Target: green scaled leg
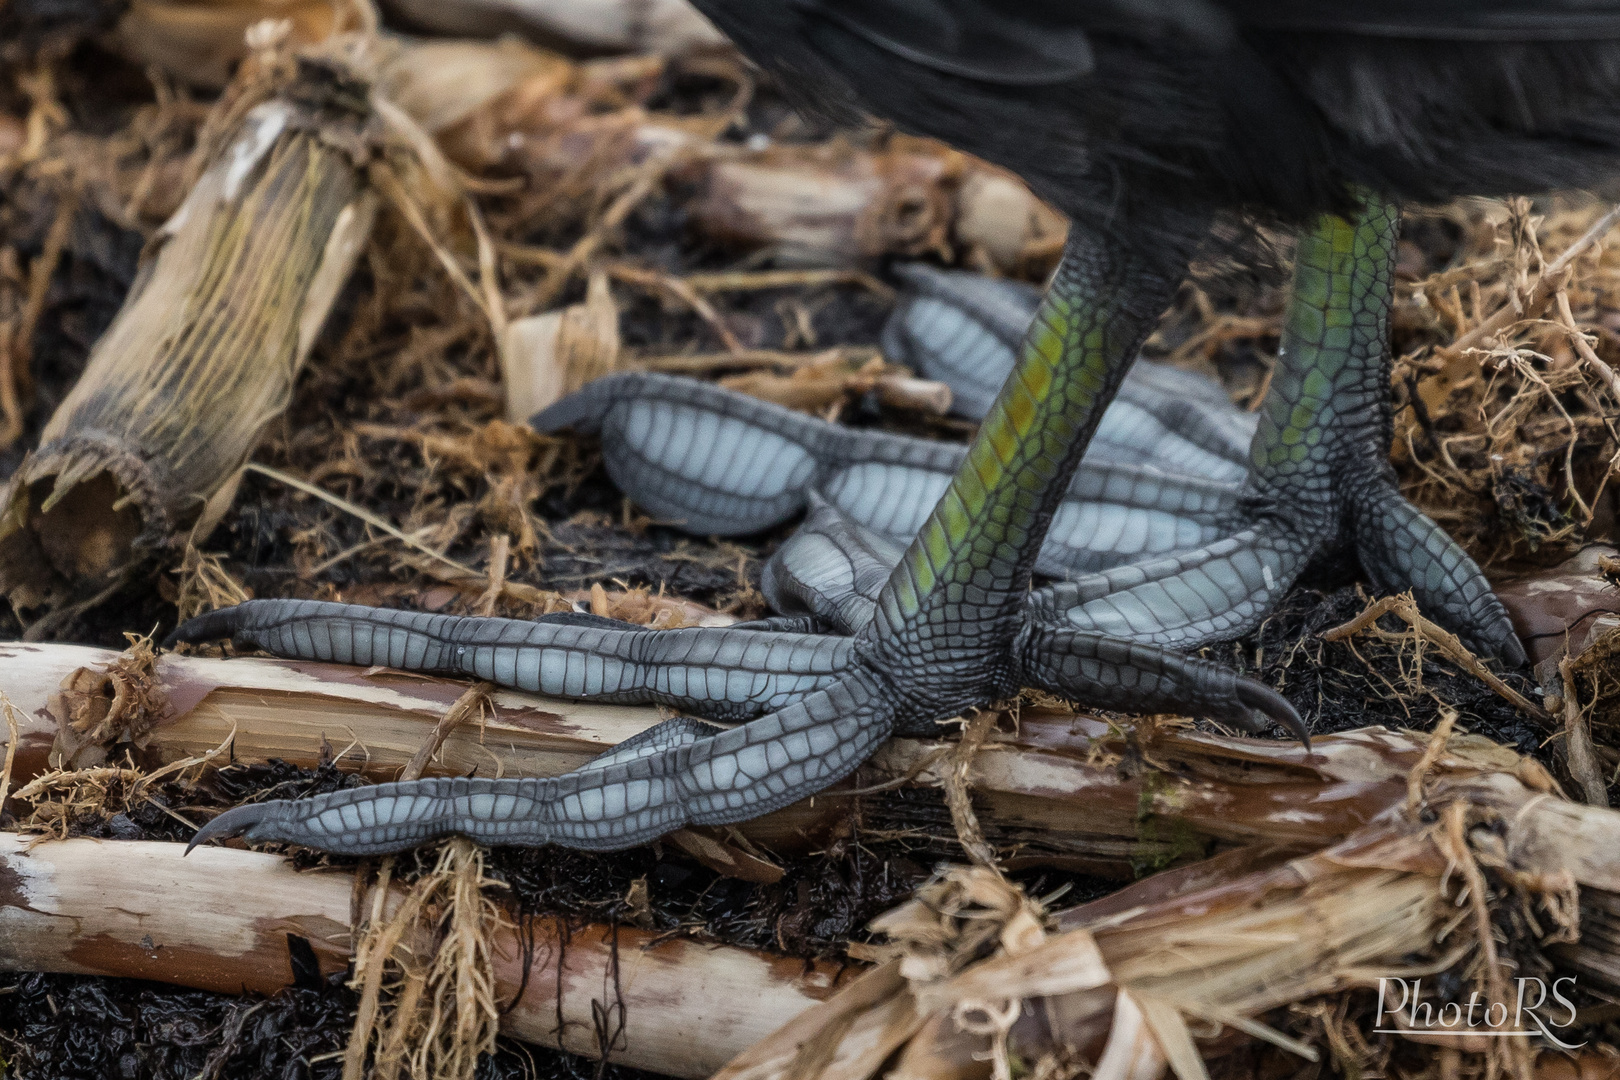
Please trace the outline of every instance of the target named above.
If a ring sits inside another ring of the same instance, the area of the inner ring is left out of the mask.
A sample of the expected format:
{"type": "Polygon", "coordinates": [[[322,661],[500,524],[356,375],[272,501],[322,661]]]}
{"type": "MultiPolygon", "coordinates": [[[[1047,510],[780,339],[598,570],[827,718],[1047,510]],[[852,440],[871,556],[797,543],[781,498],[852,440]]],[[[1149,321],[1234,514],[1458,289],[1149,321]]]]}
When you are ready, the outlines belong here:
{"type": "MultiPolygon", "coordinates": [[[[1044,535],[1104,409],[1179,282],[1158,275],[1124,245],[1103,245],[1076,236],[1026,338],[1019,363],[986,418],[952,484],[901,559],[877,599],[874,618],[857,640],[857,649],[905,703],[896,726],[913,727],[1006,696],[1023,684],[1041,685],[1094,705],[1141,709],[1192,705],[1250,726],[1256,693],[1237,694],[1226,673],[1156,648],[1127,647],[1103,634],[1066,634],[1061,645],[1068,662],[1056,666],[1028,653],[1032,641],[1027,602],[1032,569],[1044,535]]],[[[1277,699],[1264,698],[1263,710],[1296,726],[1292,711],[1277,699]]]]}
{"type": "Polygon", "coordinates": [[[1279,364],[1251,449],[1251,470],[1238,506],[1221,525],[1227,537],[1207,547],[1088,576],[1043,590],[1031,598],[1039,619],[1184,650],[1239,636],[1256,625],[1290,587],[1310,559],[1350,542],[1375,586],[1386,592],[1412,590],[1421,608],[1478,652],[1517,667],[1524,662],[1524,650],[1481,570],[1439,526],[1400,495],[1388,456],[1392,428],[1388,326],[1399,215],[1396,206],[1370,197],[1354,222],[1330,215],[1300,239],[1279,364]]]}

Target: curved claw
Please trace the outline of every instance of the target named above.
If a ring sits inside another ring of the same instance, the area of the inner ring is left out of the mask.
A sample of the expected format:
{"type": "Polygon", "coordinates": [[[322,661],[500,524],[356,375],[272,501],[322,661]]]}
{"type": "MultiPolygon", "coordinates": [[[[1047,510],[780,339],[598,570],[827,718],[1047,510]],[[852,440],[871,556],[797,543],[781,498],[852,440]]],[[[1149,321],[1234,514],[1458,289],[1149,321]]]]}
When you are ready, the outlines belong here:
{"type": "Polygon", "coordinates": [[[250,841],[268,841],[278,839],[273,833],[275,829],[274,819],[280,815],[279,807],[285,804],[283,800],[271,802],[241,805],[228,810],[212,819],[196,832],[188,844],[185,854],[189,854],[193,849],[212,840],[245,834],[250,841]],[[260,831],[260,826],[265,826],[265,831],[260,831]]]}
{"type": "Polygon", "coordinates": [[[684,725],[662,725],[568,774],[544,779],[436,779],[375,785],[306,799],[268,802],[229,810],[200,830],[190,846],[239,832],[252,841],[281,841],[341,854],[374,855],[406,850],[436,837],[456,833],[484,843],[529,846],[555,845],[585,850],[615,850],[642,844],[689,824],[723,824],[757,817],[821,790],[852,772],[891,734],[893,706],[869,676],[858,673],[749,725],[707,734],[684,725]]]}
{"type": "Polygon", "coordinates": [[[1285,728],[1309,751],[1311,747],[1309,732],[1297,711],[1290,702],[1274,689],[1259,681],[1240,676],[1237,680],[1236,694],[1240,702],[1256,713],[1266,716],[1269,721],[1285,728]]]}
{"type": "Polygon", "coordinates": [[[1293,705],[1271,688],[1219,664],[1170,650],[1088,631],[1032,624],[1019,656],[1024,682],[1067,699],[1128,712],[1168,712],[1207,717],[1235,725],[1252,733],[1262,732],[1272,723],[1280,724],[1309,748],[1309,734],[1293,705]]]}
{"type": "Polygon", "coordinates": [[[765,713],[831,684],[850,666],[852,653],[848,639],[811,634],[772,633],[727,627],[651,631],[588,616],[539,621],[451,616],[312,601],[254,600],[191,620],[177,628],[166,641],[200,642],[226,636],[281,657],[473,676],[523,691],[628,704],[660,703],[718,720],[744,720],[765,713]]]}

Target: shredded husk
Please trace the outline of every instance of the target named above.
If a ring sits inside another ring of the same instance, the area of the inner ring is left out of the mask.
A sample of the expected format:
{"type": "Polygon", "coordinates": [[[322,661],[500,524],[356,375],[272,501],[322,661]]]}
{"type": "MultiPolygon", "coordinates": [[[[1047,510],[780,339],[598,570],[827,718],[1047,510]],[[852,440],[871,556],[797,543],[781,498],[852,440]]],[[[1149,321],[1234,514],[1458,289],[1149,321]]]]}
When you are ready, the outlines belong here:
{"type": "MultiPolygon", "coordinates": [[[[225,510],[214,500],[253,450],[265,426],[288,406],[295,378],[370,231],[375,206],[362,174],[370,154],[365,88],[341,67],[306,63],[280,92],[255,105],[147,251],[143,272],[78,383],[43,431],[40,445],[11,478],[0,520],[0,584],[19,611],[60,616],[119,587],[143,558],[207,515],[199,531],[207,533],[225,510]]],[[[51,623],[30,628],[38,636],[51,623]]]]}

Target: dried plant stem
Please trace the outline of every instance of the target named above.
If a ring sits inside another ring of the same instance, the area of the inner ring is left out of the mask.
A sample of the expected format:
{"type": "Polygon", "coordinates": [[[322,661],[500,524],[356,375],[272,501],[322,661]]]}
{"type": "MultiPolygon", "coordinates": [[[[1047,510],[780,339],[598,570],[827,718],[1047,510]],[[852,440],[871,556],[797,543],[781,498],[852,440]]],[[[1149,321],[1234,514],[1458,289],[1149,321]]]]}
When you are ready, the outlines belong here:
{"type": "Polygon", "coordinates": [[[858,285],[886,301],[892,301],[897,294],[893,288],[866,271],[845,269],[807,269],[799,270],[738,271],[691,274],[680,280],[696,292],[729,292],[754,291],[794,287],[810,287],[832,285],[858,285]]]}
{"type": "MultiPolygon", "coordinates": [[[[491,930],[506,923],[500,913],[485,897],[482,848],[464,838],[454,837],[442,843],[437,868],[409,888],[404,904],[384,923],[382,906],[396,862],[392,855],[382,860],[367,928],[355,956],[355,981],[363,995],[345,1055],[345,1080],[362,1080],[367,1048],[381,1021],[384,971],[392,962],[403,976],[380,1034],[374,1074],[376,1080],[393,1080],[408,1060],[413,1078],[471,1080],[479,1055],[492,1048],[498,1025],[491,930]],[[429,956],[422,953],[422,940],[437,941],[429,956]],[[404,941],[417,942],[413,948],[400,948],[404,941]]],[[[487,705],[495,685],[482,681],[468,688],[444,714],[401,774],[400,780],[418,780],[452,731],[487,705]]]]}
{"type": "Polygon", "coordinates": [[[858,368],[874,360],[882,360],[882,353],[874,347],[841,347],[815,352],[797,352],[777,350],[749,349],[736,352],[653,356],[645,356],[634,359],[634,366],[655,371],[702,373],[727,368],[777,368],[791,370],[823,365],[858,368]]]}
{"type": "MultiPolygon", "coordinates": [[[[1026,709],[1017,732],[991,731],[969,769],[975,815],[989,843],[1001,837],[1022,837],[1021,860],[1056,859],[1127,877],[1145,861],[1179,859],[1205,852],[1213,841],[1306,851],[1402,806],[1428,738],[1376,728],[1321,737],[1309,752],[1294,744],[1195,733],[1164,724],[1137,733],[1135,751],[1155,764],[1137,772],[1121,771],[1118,760],[1134,750],[1117,726],[1088,716],[1034,716],[1026,709]],[[1292,784],[1323,811],[1301,819],[1295,800],[1277,801],[1272,793],[1281,782],[1292,784]],[[1155,836],[1143,836],[1144,811],[1165,827],[1155,836]],[[1221,779],[1199,779],[1214,764],[1221,779]]],[[[324,739],[345,740],[344,764],[378,781],[394,780],[468,685],[452,680],[246,657],[229,660],[162,654],[154,675],[174,707],[143,736],[150,752],[165,760],[202,754],[231,739],[233,760],[246,763],[278,758],[311,768],[321,760],[324,739]]],[[[464,724],[450,733],[424,775],[553,776],[574,768],[664,719],[655,708],[572,702],[500,690],[480,727],[464,724]]],[[[57,723],[48,709],[61,684],[82,668],[102,668],[118,654],[82,646],[0,646],[22,734],[14,780],[18,784],[43,771],[57,723]]],[[[891,739],[860,776],[861,785],[944,787],[958,740],[891,739]]],[[[846,821],[850,802],[833,791],[739,827],[747,841],[778,850],[802,849],[846,821]]],[[[1541,791],[1556,787],[1535,760],[1493,752],[1481,768],[1505,770],[1541,791]]],[[[1429,781],[1475,756],[1468,741],[1453,739],[1428,774],[1429,781]]]]}
{"type": "MultiPolygon", "coordinates": [[[[1467,840],[1467,821],[1469,806],[1459,799],[1445,809],[1444,820],[1447,854],[1452,863],[1461,873],[1468,892],[1468,900],[1474,920],[1485,976],[1488,1010],[1494,1003],[1501,1003],[1506,1010],[1508,999],[1506,978],[1498,953],[1490,907],[1488,886],[1467,840]]],[[[1515,1073],[1522,1080],[1532,1080],[1528,1040],[1529,1032],[1506,1037],[1507,1055],[1515,1073]]],[[[1496,1063],[1493,1059],[1490,1071],[1495,1072],[1496,1063]]]]}
{"type": "Polygon", "coordinates": [[[20,730],[15,707],[5,693],[0,691],[0,710],[4,715],[8,730],[8,739],[3,764],[0,764],[0,813],[2,813],[7,800],[18,746],[20,741],[20,730]]]}
{"type": "Polygon", "coordinates": [[[1559,672],[1562,681],[1566,759],[1571,773],[1579,784],[1587,804],[1608,808],[1607,782],[1603,770],[1598,761],[1589,726],[1587,710],[1580,705],[1578,688],[1575,679],[1575,661],[1567,656],[1559,662],[1559,672]]]}
{"type": "MultiPolygon", "coordinates": [[[[136,977],[228,994],[272,994],[290,983],[287,936],[306,938],[324,975],[342,971],[349,962],[354,920],[352,883],[345,875],[300,872],[283,856],[208,846],[185,856],[183,844],[76,839],[49,843],[0,831],[0,879],[8,883],[7,927],[0,939],[0,971],[51,971],[136,977]]],[[[499,1017],[502,1031],[514,1038],[589,1055],[599,1053],[592,1031],[592,1000],[618,970],[627,1021],[614,1063],[684,1078],[708,1077],[732,1057],[849,981],[848,964],[792,960],[754,950],[618,927],[537,917],[493,929],[496,999],[510,1005],[499,1017]],[[538,952],[525,986],[523,957],[526,939],[538,952]]],[[[387,922],[409,899],[392,874],[389,890],[370,894],[364,907],[375,923],[387,922]]],[[[416,922],[395,945],[426,956],[433,950],[416,922]]]]}
{"type": "Polygon", "coordinates": [[[371,151],[364,132],[368,114],[318,78],[316,87],[301,82],[254,108],[150,245],[140,274],[118,315],[93,350],[85,372],[46,426],[39,447],[19,466],[0,512],[0,589],[22,611],[42,610],[46,616],[27,631],[36,638],[48,631],[52,617],[111,593],[141,564],[195,527],[207,532],[229,504],[217,499],[252,451],[264,427],[287,407],[297,374],[369,234],[375,205],[358,165],[371,151]]]}
{"type": "Polygon", "coordinates": [[[403,770],[400,777],[403,782],[420,779],[428,765],[434,758],[451,732],[475,713],[481,713],[489,703],[489,696],[496,688],[493,683],[481,681],[470,686],[443,716],[403,770]]]}
{"type": "Polygon", "coordinates": [[[0,397],[0,414],[4,419],[4,426],[0,428],[0,447],[9,447],[22,435],[24,423],[23,407],[31,398],[33,389],[31,372],[32,340],[47,300],[50,282],[59,264],[80,205],[81,195],[76,185],[63,192],[54,220],[46,235],[42,252],[29,266],[26,298],[21,312],[14,322],[0,324],[0,397]]]}
{"type": "Polygon", "coordinates": [[[1424,751],[1423,755],[1409,774],[1406,809],[1409,814],[1417,812],[1424,800],[1424,782],[1429,773],[1445,752],[1458,715],[1455,709],[1445,707],[1424,751]]]}
{"type": "Polygon", "coordinates": [[[494,332],[497,325],[505,327],[504,307],[498,304],[491,306],[489,291],[473,282],[456,257],[437,236],[418,200],[406,187],[392,169],[378,167],[371,172],[371,184],[383,194],[429,248],[453,283],[469,298],[494,332]]]}
{"type": "Polygon", "coordinates": [[[1600,379],[1616,400],[1620,402],[1620,375],[1597,355],[1585,333],[1580,330],[1571,309],[1566,289],[1560,289],[1555,297],[1560,321],[1568,332],[1571,343],[1592,372],[1600,379]]]}
{"type": "Polygon", "coordinates": [[[248,471],[255,472],[326,502],[344,511],[469,578],[487,581],[487,575],[446,556],[400,530],[379,516],[352,502],[280,470],[255,462],[243,466],[248,471]]]}
{"type": "Polygon", "coordinates": [[[1548,713],[1508,685],[1492,672],[1454,635],[1421,615],[1410,593],[1380,598],[1372,603],[1360,614],[1353,619],[1324,633],[1323,637],[1329,641],[1340,641],[1370,628],[1376,630],[1376,620],[1387,614],[1393,614],[1405,621],[1422,640],[1437,647],[1457,665],[1486,684],[1496,693],[1522,711],[1538,720],[1549,723],[1552,719],[1548,713]]]}
{"type": "Polygon", "coordinates": [[[394,856],[386,856],[380,863],[377,881],[371,893],[370,915],[354,952],[355,986],[361,991],[355,1020],[345,1052],[343,1080],[364,1080],[366,1055],[377,1024],[387,959],[406,932],[414,923],[424,897],[414,893],[406,897],[388,922],[383,923],[384,905],[388,897],[395,861],[394,856]]]}
{"type": "Polygon", "coordinates": [[[488,573],[489,585],[480,599],[478,607],[481,614],[488,616],[495,614],[497,605],[505,589],[507,583],[506,579],[511,549],[511,536],[506,533],[501,533],[492,540],[488,573]]]}
{"type": "Polygon", "coordinates": [[[619,263],[608,267],[607,272],[616,279],[631,284],[664,292],[686,305],[710,327],[730,354],[743,353],[745,348],[713,306],[696,291],[687,280],[657,271],[619,263]]]}
{"type": "Polygon", "coordinates": [[[613,231],[617,230],[637,207],[655,192],[666,176],[683,158],[685,152],[677,147],[656,153],[640,166],[628,187],[617,197],[603,214],[573,246],[559,264],[552,268],[534,299],[533,309],[544,310],[556,302],[575,274],[585,267],[613,231]]]}
{"type": "Polygon", "coordinates": [[[1436,358],[1446,360],[1459,358],[1469,349],[1478,348],[1518,321],[1539,317],[1554,300],[1567,283],[1566,275],[1574,261],[1596,244],[1620,221],[1620,204],[1606,213],[1544,270],[1538,282],[1522,300],[1509,303],[1459,337],[1448,346],[1435,351],[1436,358]]]}
{"type": "Polygon", "coordinates": [[[961,739],[951,756],[949,768],[945,771],[944,784],[947,803],[958,839],[969,859],[975,864],[998,872],[995,851],[985,839],[972,803],[970,774],[974,760],[995,726],[998,714],[992,710],[979,710],[964,724],[961,739]]]}

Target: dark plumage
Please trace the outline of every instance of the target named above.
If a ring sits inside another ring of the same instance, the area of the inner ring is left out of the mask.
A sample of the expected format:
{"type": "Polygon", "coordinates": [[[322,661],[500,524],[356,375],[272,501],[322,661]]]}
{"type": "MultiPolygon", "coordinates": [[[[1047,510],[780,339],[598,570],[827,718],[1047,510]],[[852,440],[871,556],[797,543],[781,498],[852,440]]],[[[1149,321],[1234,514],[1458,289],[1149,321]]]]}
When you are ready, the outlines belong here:
{"type": "Polygon", "coordinates": [[[877,116],[1005,165],[1085,226],[1106,227],[1127,242],[1152,242],[1151,233],[1201,234],[1211,212],[1238,211],[1253,219],[1299,225],[1319,212],[1344,210],[1356,185],[1396,200],[1427,201],[1593,185],[1612,173],[1620,140],[1620,3],[1613,0],[1073,0],[694,0],[748,55],[775,73],[801,106],[838,118],[877,116]]]}

